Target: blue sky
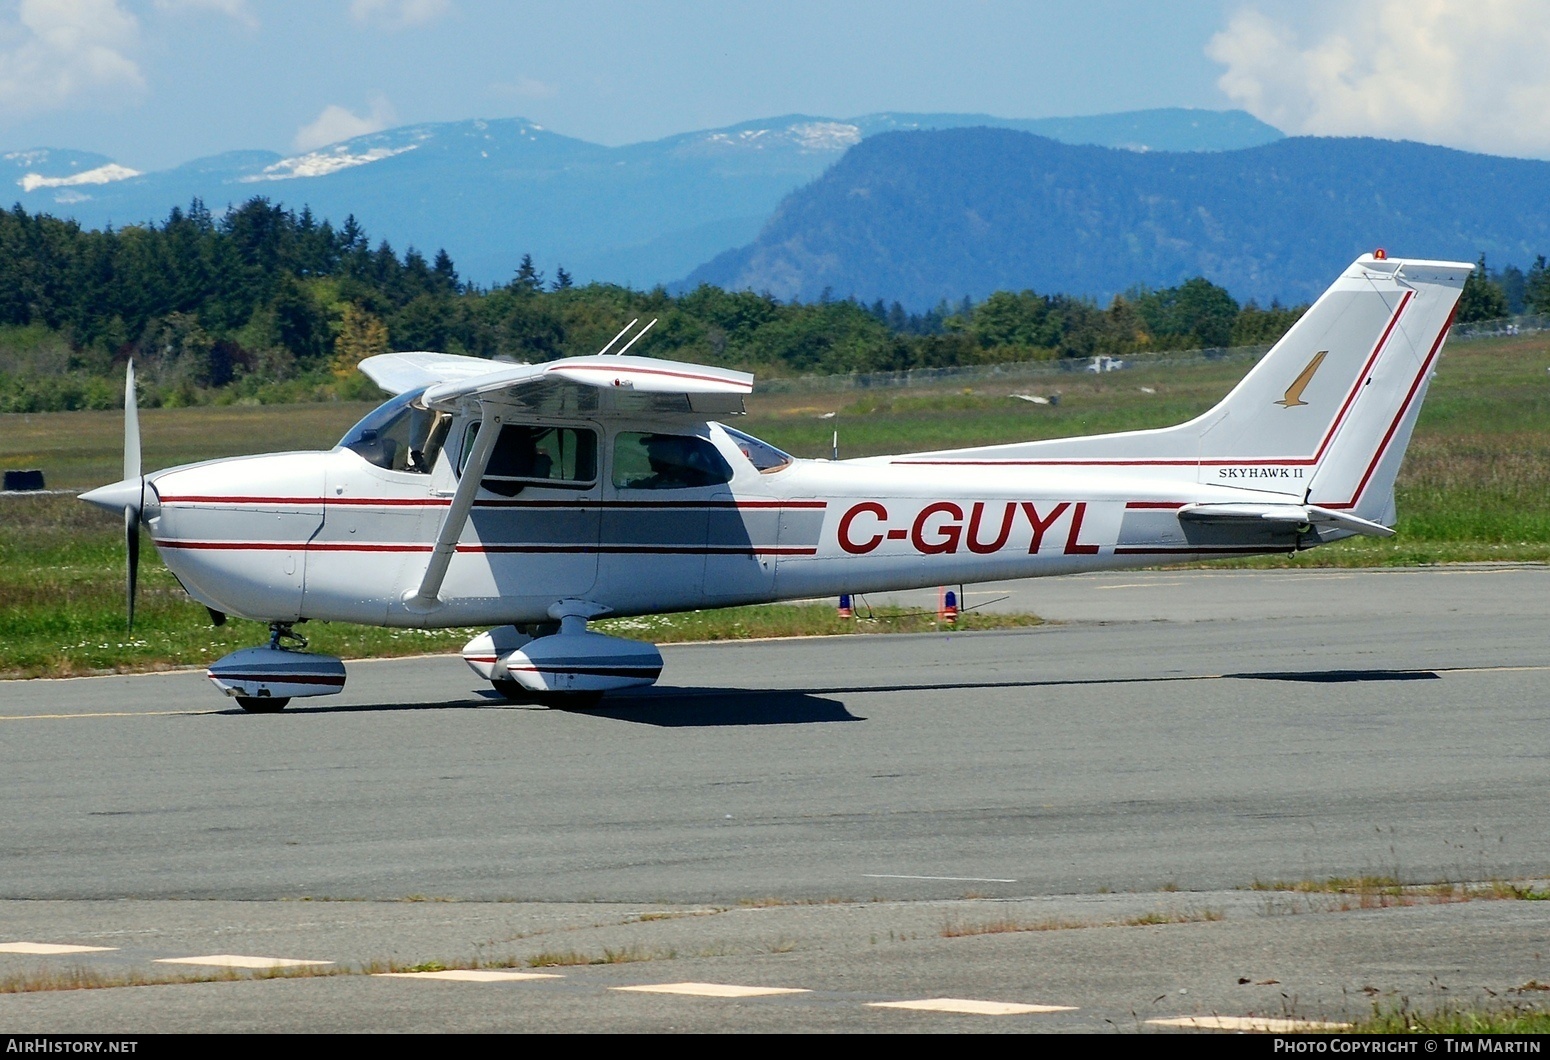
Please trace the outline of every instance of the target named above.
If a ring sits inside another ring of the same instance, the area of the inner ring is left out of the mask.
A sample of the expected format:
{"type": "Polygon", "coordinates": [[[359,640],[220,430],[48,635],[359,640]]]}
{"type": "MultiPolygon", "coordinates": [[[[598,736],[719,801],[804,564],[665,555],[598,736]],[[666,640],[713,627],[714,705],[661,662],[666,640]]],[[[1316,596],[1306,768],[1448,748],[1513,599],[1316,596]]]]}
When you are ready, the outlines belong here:
{"type": "Polygon", "coordinates": [[[1223,0],[1162,4],[1134,0],[937,2],[546,0],[0,0],[0,150],[62,146],[100,152],[134,168],[156,169],[238,147],[293,152],[396,124],[522,115],[563,134],[614,145],[792,112],[844,117],[886,110],[980,112],[1009,117],[1063,116],[1167,106],[1243,108],[1286,131],[1417,139],[1495,153],[1550,158],[1550,6],[1539,0],[1370,0],[1354,5],[1323,0],[1223,0]]]}

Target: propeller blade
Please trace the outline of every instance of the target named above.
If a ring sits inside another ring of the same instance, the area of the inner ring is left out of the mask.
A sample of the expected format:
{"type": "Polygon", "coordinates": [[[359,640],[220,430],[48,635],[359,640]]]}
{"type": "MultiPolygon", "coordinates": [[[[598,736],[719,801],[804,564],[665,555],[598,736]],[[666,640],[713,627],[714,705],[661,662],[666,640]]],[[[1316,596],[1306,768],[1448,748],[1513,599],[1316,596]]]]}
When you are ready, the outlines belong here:
{"type": "Polygon", "coordinates": [[[135,503],[124,508],[126,547],[127,551],[126,596],[127,628],[132,633],[136,601],[140,544],[140,521],[143,504],[144,481],[141,471],[141,447],[133,364],[132,359],[127,364],[125,397],[124,442],[124,480],[139,479],[140,496],[135,499],[135,503]]]}
{"type": "Polygon", "coordinates": [[[128,630],[132,632],[134,619],[140,544],[140,517],[137,508],[125,506],[124,510],[125,536],[127,550],[126,605],[128,624],[128,630]]]}
{"type": "Polygon", "coordinates": [[[124,480],[138,478],[141,474],[141,448],[137,409],[137,397],[135,385],[132,359],[128,364],[126,376],[125,407],[124,480]]]}

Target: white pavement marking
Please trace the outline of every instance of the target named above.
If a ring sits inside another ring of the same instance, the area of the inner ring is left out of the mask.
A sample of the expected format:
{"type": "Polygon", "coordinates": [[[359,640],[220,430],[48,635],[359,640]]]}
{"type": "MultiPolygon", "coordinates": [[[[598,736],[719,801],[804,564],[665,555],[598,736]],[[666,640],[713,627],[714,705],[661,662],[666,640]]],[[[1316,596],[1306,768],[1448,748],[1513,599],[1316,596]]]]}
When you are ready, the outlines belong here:
{"type": "Polygon", "coordinates": [[[1145,1022],[1150,1025],[1205,1030],[1253,1031],[1269,1033],[1292,1033],[1314,1031],[1349,1030],[1352,1025],[1348,1023],[1328,1022],[1265,1017],[1209,1016],[1185,1016],[1165,1019],[1150,1019],[1145,1022]]]}
{"type": "Polygon", "coordinates": [[[266,969],[330,965],[334,963],[330,961],[308,960],[225,954],[216,954],[203,956],[158,959],[154,963],[182,964],[254,969],[266,969]]]}
{"type": "Polygon", "coordinates": [[[878,878],[959,882],[987,882],[1010,883],[1019,882],[1014,879],[967,877],[935,876],[892,874],[862,874],[863,878],[878,878]]]}
{"type": "Polygon", "coordinates": [[[871,1007],[984,1015],[1004,1015],[1037,1014],[1071,1011],[1076,1011],[1074,1006],[1035,1005],[952,998],[934,998],[919,1000],[869,1003],[867,1007],[871,1007]]]}
{"type": "Polygon", "coordinates": [[[7,953],[41,955],[53,955],[108,951],[118,949],[115,947],[65,945],[17,941],[19,942],[0,943],[0,953],[7,953]]]}
{"type": "Polygon", "coordinates": [[[373,977],[446,980],[451,981],[488,983],[563,978],[561,975],[553,974],[494,970],[452,969],[439,971],[384,973],[374,973],[373,977]]]}
{"type": "Polygon", "coordinates": [[[745,986],[697,982],[675,983],[617,987],[610,988],[619,991],[674,994],[709,997],[734,998],[807,993],[812,991],[805,989],[745,986]]]}

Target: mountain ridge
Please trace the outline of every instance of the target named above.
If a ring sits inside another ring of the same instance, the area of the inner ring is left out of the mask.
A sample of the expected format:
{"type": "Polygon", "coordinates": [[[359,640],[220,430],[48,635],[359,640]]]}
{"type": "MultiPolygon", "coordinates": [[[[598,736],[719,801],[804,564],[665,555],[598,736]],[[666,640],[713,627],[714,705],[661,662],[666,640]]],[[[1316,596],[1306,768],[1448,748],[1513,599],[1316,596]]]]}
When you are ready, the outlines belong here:
{"type": "Polygon", "coordinates": [[[914,309],[1003,289],[1060,292],[1105,300],[1137,283],[1163,288],[1200,275],[1244,298],[1297,302],[1313,298],[1358,254],[1382,245],[1401,253],[1473,260],[1479,255],[1525,264],[1550,247],[1550,225],[1541,206],[1550,191],[1550,163],[1472,154],[1424,144],[1363,138],[1291,137],[1236,151],[1209,153],[1142,153],[1063,143],[1014,130],[960,129],[884,134],[865,140],[816,180],[788,196],[750,245],[725,252],[688,274],[674,289],[706,283],[806,300],[824,296],[895,299],[914,309]]]}
{"type": "Polygon", "coordinates": [[[91,152],[44,148],[0,154],[0,178],[10,177],[24,208],[70,218],[92,228],[161,222],[174,206],[185,207],[196,196],[217,212],[259,194],[340,224],[352,213],[373,237],[428,252],[446,247],[464,278],[484,285],[508,280],[525,252],[547,269],[562,265],[579,281],[598,280],[647,287],[677,279],[721,251],[751,241],[785,195],[819,176],[849,148],[873,135],[895,130],[973,125],[1042,128],[1065,137],[1117,143],[1138,151],[1173,146],[1213,149],[1274,140],[1282,134],[1244,113],[1169,109],[1077,118],[1005,119],[987,115],[882,113],[850,119],[794,114],[613,147],[569,137],[521,117],[416,124],[370,133],[306,152],[228,151],[146,174],[91,152]]]}

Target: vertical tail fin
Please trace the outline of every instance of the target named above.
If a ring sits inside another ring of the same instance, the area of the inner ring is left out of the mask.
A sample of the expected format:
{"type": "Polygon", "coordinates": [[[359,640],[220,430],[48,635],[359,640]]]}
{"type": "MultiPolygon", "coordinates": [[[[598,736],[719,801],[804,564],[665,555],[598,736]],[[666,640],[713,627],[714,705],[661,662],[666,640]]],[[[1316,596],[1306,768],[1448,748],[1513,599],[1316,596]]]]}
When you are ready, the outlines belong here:
{"type": "Polygon", "coordinates": [[[1175,427],[882,458],[893,463],[1109,467],[1139,470],[1151,478],[1179,480],[1281,494],[1294,503],[1310,503],[1374,522],[1392,521],[1390,493],[1433,367],[1471,263],[1392,259],[1367,254],[1353,263],[1219,404],[1197,418],[1175,427]]]}
{"type": "Polygon", "coordinates": [[[1165,428],[881,458],[884,462],[1040,466],[1111,466],[1131,469],[1154,479],[1186,480],[1288,496],[1288,501],[1309,502],[1378,522],[1390,516],[1389,493],[1454,309],[1473,264],[1400,260],[1366,254],[1353,262],[1216,407],[1186,423],[1165,428]]]}
{"type": "MultiPolygon", "coordinates": [[[[1266,490],[1349,510],[1359,496],[1374,496],[1392,483],[1433,363],[1471,266],[1464,263],[1409,261],[1363,256],[1344,273],[1221,403],[1199,420],[1199,480],[1266,490]]],[[[1385,513],[1364,504],[1359,514],[1370,519],[1385,513]]]]}
{"type": "Polygon", "coordinates": [[[1389,273],[1388,277],[1371,279],[1372,285],[1402,291],[1402,307],[1383,344],[1357,379],[1331,432],[1308,489],[1306,500],[1323,508],[1347,511],[1361,518],[1382,523],[1392,523],[1394,483],[1464,284],[1472,267],[1463,263],[1416,261],[1376,261],[1363,266],[1369,273],[1389,273]]]}

